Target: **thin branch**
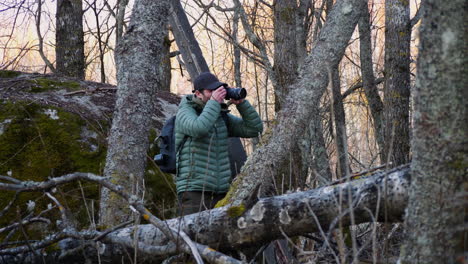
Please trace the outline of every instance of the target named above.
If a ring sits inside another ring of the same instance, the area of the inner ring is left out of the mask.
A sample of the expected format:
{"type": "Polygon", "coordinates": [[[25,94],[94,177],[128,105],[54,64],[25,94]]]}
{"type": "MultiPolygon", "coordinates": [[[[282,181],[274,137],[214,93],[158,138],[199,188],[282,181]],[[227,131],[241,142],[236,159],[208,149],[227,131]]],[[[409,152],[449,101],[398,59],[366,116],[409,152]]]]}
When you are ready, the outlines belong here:
{"type": "MultiPolygon", "coordinates": [[[[78,173],[69,174],[59,177],[52,178],[45,182],[37,182],[31,181],[23,182],[19,184],[15,183],[0,183],[0,189],[9,190],[35,191],[46,190],[61,184],[80,179],[84,179],[99,183],[122,197],[129,203],[129,206],[139,212],[143,218],[159,229],[167,237],[177,244],[179,243],[178,237],[181,236],[186,243],[190,243],[191,241],[185,233],[176,231],[170,228],[162,221],[153,215],[149,210],[144,207],[143,202],[134,195],[131,195],[126,192],[122,186],[111,183],[107,177],[103,177],[88,173],[78,173]]],[[[207,246],[193,242],[192,248],[186,244],[178,245],[184,252],[198,254],[191,251],[196,249],[203,257],[213,263],[242,263],[237,260],[212,249],[207,246]]]]}
{"type": "Polygon", "coordinates": [[[40,0],[36,2],[38,3],[38,6],[37,13],[35,17],[36,19],[36,29],[38,37],[39,45],[39,53],[41,57],[51,71],[55,73],[57,71],[56,70],[52,64],[47,58],[44,53],[43,48],[43,38],[41,34],[40,27],[41,20],[42,6],[42,1],[40,0]]]}

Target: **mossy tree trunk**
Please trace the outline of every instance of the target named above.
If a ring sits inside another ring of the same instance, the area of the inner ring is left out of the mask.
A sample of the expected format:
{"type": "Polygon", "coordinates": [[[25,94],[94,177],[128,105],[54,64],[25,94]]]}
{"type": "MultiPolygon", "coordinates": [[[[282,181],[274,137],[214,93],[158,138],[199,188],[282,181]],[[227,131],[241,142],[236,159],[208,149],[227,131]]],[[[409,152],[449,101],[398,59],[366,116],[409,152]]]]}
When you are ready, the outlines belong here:
{"type": "Polygon", "coordinates": [[[85,67],[84,44],[83,21],[82,0],[57,0],[56,25],[56,45],[55,49],[56,53],[56,72],[65,76],[83,79],[85,78],[85,67]]]}
{"type": "MultiPolygon", "coordinates": [[[[164,77],[162,67],[164,67],[163,47],[167,32],[166,28],[169,6],[169,1],[160,1],[140,0],[135,2],[130,24],[125,35],[119,44],[117,52],[117,71],[118,85],[117,98],[113,121],[108,143],[109,144],[104,175],[112,178],[113,182],[123,186],[129,192],[133,193],[137,199],[142,199],[144,188],[143,176],[146,163],[146,153],[149,146],[149,139],[151,116],[154,111],[155,95],[157,91],[161,89],[164,77]]],[[[100,223],[107,226],[117,224],[126,221],[130,218],[130,210],[121,199],[104,188],[101,193],[100,223]]]]}
{"type": "Polygon", "coordinates": [[[413,159],[411,167],[412,179],[410,198],[405,223],[408,237],[401,254],[401,263],[462,263],[466,256],[466,196],[468,183],[467,172],[468,159],[467,130],[468,118],[466,99],[468,95],[466,87],[468,80],[466,49],[467,38],[466,29],[462,25],[466,24],[466,1],[461,0],[453,1],[430,0],[425,2],[420,33],[420,43],[416,84],[413,95],[414,103],[414,132],[412,141],[413,159]],[[458,257],[462,262],[455,261],[458,257]]]}
{"type": "Polygon", "coordinates": [[[411,29],[409,9],[409,1],[405,0],[393,0],[391,1],[385,1],[385,70],[384,105],[384,136],[385,148],[382,153],[384,158],[383,162],[391,161],[394,167],[409,162],[409,151],[410,147],[409,138],[409,108],[410,86],[410,49],[411,29]]]}

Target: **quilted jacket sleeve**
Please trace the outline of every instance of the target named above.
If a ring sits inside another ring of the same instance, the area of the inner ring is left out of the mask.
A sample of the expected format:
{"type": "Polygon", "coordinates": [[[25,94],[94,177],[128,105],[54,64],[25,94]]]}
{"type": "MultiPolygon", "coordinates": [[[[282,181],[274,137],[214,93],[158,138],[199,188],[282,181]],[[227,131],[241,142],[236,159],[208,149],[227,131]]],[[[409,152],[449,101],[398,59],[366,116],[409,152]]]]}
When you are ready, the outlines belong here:
{"type": "Polygon", "coordinates": [[[219,103],[213,100],[209,100],[200,115],[198,115],[195,109],[187,105],[183,106],[179,109],[177,113],[176,120],[178,132],[182,133],[191,137],[197,138],[208,134],[211,129],[218,118],[219,117],[221,108],[219,103]]]}
{"type": "Polygon", "coordinates": [[[263,124],[257,112],[250,103],[245,99],[241,104],[237,105],[237,108],[242,117],[242,118],[237,117],[229,114],[229,136],[234,137],[238,137],[249,138],[257,136],[263,132],[263,124]]]}

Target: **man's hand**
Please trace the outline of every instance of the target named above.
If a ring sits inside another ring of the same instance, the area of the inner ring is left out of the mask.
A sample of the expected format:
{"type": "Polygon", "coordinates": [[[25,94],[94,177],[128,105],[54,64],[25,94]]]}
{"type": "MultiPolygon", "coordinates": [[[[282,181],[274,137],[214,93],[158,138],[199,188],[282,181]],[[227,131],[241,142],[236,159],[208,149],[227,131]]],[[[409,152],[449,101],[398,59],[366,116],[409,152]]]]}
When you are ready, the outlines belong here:
{"type": "Polygon", "coordinates": [[[243,99],[238,100],[230,99],[230,102],[233,104],[237,105],[243,102],[245,100],[243,99]]]}
{"type": "Polygon", "coordinates": [[[226,91],[224,87],[225,86],[221,86],[212,92],[211,98],[219,103],[223,103],[224,99],[226,95],[226,91]]]}

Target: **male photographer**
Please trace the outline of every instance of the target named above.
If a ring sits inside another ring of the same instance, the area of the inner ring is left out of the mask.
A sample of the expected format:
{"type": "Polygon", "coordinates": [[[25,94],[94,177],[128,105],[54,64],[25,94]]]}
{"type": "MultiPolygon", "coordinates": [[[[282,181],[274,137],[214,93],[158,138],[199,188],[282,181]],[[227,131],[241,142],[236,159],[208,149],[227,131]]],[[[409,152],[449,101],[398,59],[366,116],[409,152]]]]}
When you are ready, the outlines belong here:
{"type": "Polygon", "coordinates": [[[228,88],[226,83],[221,83],[214,74],[206,72],[199,75],[194,81],[194,87],[193,94],[185,96],[180,103],[176,118],[175,129],[177,156],[177,176],[176,183],[181,215],[185,215],[213,208],[216,203],[224,197],[230,187],[231,175],[230,162],[228,152],[228,137],[242,137],[246,138],[255,137],[262,133],[263,127],[261,119],[256,111],[245,98],[247,92],[242,88],[228,88]],[[228,113],[227,105],[223,101],[230,98],[230,102],[236,106],[242,118],[237,117],[228,113]]]}

